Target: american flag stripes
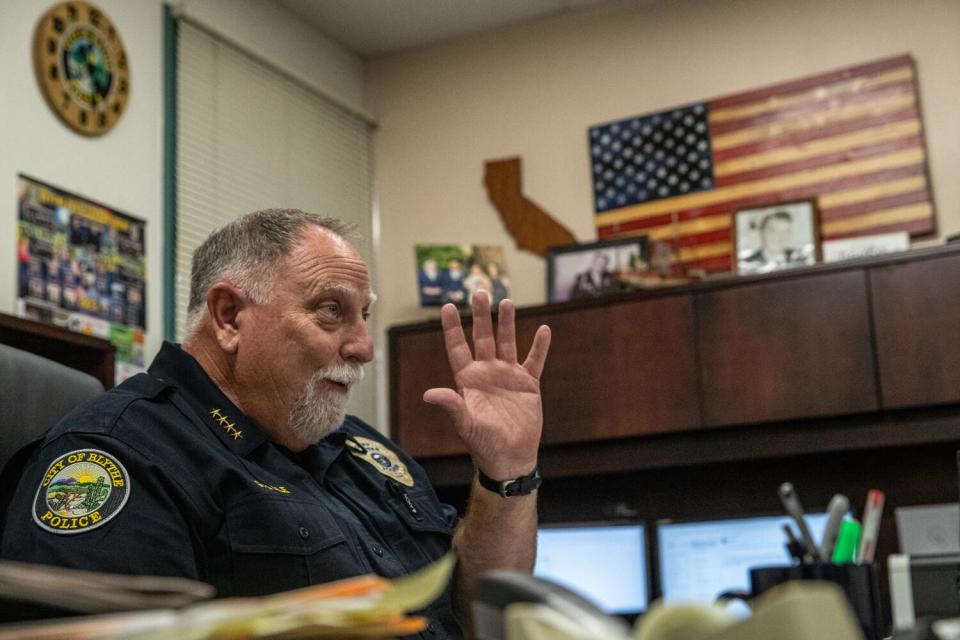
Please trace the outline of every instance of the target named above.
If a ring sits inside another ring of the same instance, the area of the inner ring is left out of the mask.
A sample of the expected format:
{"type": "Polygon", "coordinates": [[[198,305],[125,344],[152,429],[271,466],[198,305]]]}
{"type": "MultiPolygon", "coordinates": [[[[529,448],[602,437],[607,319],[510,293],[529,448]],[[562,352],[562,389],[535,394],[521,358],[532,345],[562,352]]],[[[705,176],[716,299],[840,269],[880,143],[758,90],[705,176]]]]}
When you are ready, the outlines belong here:
{"type": "Polygon", "coordinates": [[[740,208],[816,197],[821,216],[821,233],[824,240],[900,230],[919,235],[935,232],[935,218],[927,168],[915,64],[910,56],[899,56],[643,117],[632,118],[591,128],[590,145],[598,235],[601,239],[637,235],[671,241],[682,263],[710,271],[728,270],[731,265],[731,214],[740,208]]]}

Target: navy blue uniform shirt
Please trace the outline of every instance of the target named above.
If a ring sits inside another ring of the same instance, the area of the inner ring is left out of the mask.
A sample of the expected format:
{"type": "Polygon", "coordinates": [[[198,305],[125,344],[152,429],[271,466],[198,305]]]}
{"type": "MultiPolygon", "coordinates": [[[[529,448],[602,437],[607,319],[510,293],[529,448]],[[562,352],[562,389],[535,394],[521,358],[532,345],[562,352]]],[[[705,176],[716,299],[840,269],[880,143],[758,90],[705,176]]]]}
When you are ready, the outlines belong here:
{"type": "MultiPolygon", "coordinates": [[[[297,454],[267,440],[260,428],[228,399],[189,354],[166,342],[146,374],[140,374],[73,411],[48,433],[27,462],[8,511],[0,555],[7,559],[118,573],[181,576],[213,584],[220,596],[257,596],[369,573],[390,577],[404,576],[436,560],[449,550],[457,518],[454,508],[441,504],[422,469],[383,435],[351,415],[341,427],[322,441],[297,454]]],[[[453,616],[450,589],[423,613],[432,619],[425,638],[461,637],[462,633],[453,616]]]]}

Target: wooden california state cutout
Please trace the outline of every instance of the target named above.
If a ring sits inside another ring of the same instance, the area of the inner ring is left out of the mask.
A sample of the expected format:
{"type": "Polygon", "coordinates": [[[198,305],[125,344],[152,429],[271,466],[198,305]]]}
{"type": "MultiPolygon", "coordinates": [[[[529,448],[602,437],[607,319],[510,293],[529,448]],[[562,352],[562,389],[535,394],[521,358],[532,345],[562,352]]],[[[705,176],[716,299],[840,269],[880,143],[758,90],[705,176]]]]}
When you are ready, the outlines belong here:
{"type": "Polygon", "coordinates": [[[533,201],[522,194],[521,158],[515,157],[506,159],[486,161],[484,182],[490,200],[496,208],[504,224],[520,249],[525,249],[543,258],[550,246],[576,243],[574,234],[533,201]]]}

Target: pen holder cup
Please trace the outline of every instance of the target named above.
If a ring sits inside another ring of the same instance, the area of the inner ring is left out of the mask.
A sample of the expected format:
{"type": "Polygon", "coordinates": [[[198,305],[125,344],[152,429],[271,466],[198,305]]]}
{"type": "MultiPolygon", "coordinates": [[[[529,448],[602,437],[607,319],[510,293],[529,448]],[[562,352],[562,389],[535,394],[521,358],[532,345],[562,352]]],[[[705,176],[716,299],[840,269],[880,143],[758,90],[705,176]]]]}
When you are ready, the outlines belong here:
{"type": "Polygon", "coordinates": [[[881,640],[885,637],[884,630],[884,615],[880,591],[878,570],[876,564],[844,564],[817,563],[786,566],[758,567],[750,570],[751,598],[756,597],[778,585],[791,580],[821,580],[835,583],[843,590],[863,630],[866,640],[881,640]]]}

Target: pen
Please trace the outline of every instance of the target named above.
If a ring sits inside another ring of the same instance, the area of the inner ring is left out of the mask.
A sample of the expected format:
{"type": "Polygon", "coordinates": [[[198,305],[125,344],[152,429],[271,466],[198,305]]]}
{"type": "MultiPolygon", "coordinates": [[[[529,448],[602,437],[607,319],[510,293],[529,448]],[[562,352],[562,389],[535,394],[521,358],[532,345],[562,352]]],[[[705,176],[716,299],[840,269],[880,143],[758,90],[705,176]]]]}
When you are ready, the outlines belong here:
{"type": "Polygon", "coordinates": [[[827,513],[828,515],[821,540],[820,553],[820,558],[827,563],[831,560],[844,515],[848,512],[850,507],[848,498],[844,495],[840,494],[835,494],[828,505],[827,513]]]}
{"type": "Polygon", "coordinates": [[[790,525],[785,523],[782,527],[787,537],[786,549],[790,557],[795,559],[802,563],[805,561],[805,555],[803,546],[796,537],[790,525]]]}
{"type": "Polygon", "coordinates": [[[863,518],[863,530],[857,558],[857,563],[868,563],[873,562],[876,549],[876,545],[885,499],[885,495],[881,490],[871,489],[868,493],[863,518]]]}
{"type": "Polygon", "coordinates": [[[780,486],[779,493],[781,501],[788,514],[796,521],[806,553],[814,560],[819,558],[819,552],[804,519],[804,514],[802,506],[792,484],[788,482],[785,482],[780,486]]]}

